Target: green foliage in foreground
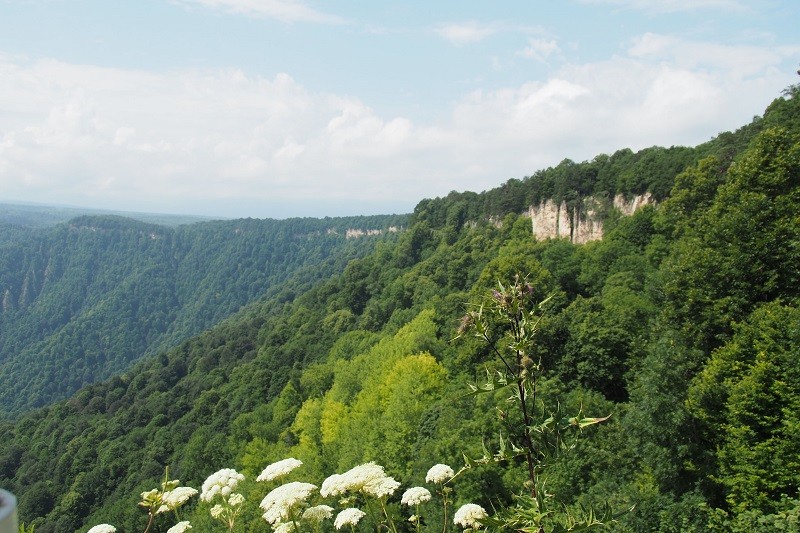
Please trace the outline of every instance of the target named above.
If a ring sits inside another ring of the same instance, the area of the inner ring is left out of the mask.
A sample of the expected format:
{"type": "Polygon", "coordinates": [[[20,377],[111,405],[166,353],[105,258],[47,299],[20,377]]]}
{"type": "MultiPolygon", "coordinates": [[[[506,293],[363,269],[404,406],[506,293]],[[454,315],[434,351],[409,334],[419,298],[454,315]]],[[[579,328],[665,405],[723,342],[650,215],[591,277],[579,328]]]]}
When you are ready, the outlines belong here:
{"type": "MultiPolygon", "coordinates": [[[[415,486],[403,491],[400,503],[413,510],[407,519],[389,507],[389,498],[397,492],[402,483],[385,473],[383,467],[371,461],[327,478],[319,485],[294,480],[274,488],[260,502],[262,517],[273,531],[323,530],[323,520],[332,518],[336,508],[327,503],[341,507],[333,524],[337,530],[349,525],[352,532],[363,523],[374,529],[396,532],[409,522],[416,531],[449,531],[448,503],[456,477],[471,469],[525,458],[521,466],[527,475],[516,504],[490,514],[480,505],[466,502],[452,515],[453,526],[469,529],[564,532],[585,530],[610,524],[613,516],[607,503],[601,514],[590,508],[579,513],[559,505],[545,489],[544,470],[555,460],[576,447],[580,432],[609,418],[588,418],[579,410],[575,416],[562,416],[559,401],[540,397],[544,372],[541,359],[533,360],[535,339],[547,299],[539,303],[536,288],[516,275],[507,287],[502,282],[482,304],[462,319],[461,335],[473,330],[476,336],[488,345],[496,359],[496,369],[486,371],[490,379],[485,385],[469,385],[473,394],[493,394],[507,390],[511,397],[498,405],[501,423],[498,449],[476,460],[465,456],[466,464],[458,473],[440,462],[430,468],[425,477],[426,483],[440,486],[442,524],[429,525],[419,507],[433,498],[428,488],[415,486]]],[[[357,442],[373,440],[372,449],[356,451],[357,455],[380,455],[393,465],[408,465],[414,461],[399,441],[418,427],[422,408],[436,400],[437,385],[446,383],[446,371],[428,354],[401,356],[416,351],[425,335],[431,335],[431,313],[425,311],[391,338],[374,346],[361,364],[369,365],[364,382],[350,385],[363,385],[351,409],[334,398],[320,407],[314,398],[303,403],[311,413],[304,430],[321,429],[320,441],[286,450],[313,461],[319,468],[324,441],[352,439],[354,430],[360,433],[357,442]],[[325,427],[334,428],[335,435],[324,437],[325,427]],[[382,422],[370,424],[376,418],[382,422]]],[[[209,476],[203,484],[199,501],[211,504],[210,516],[232,532],[241,514],[243,519],[248,515],[248,497],[237,491],[246,476],[228,467],[209,476]]],[[[143,533],[149,533],[159,514],[174,511],[176,524],[167,533],[193,529],[190,521],[181,521],[177,509],[199,491],[168,478],[168,469],[160,488],[142,492],[139,506],[147,510],[148,520],[143,533]]],[[[269,464],[255,481],[275,482],[304,464],[293,457],[269,464]]],[[[101,530],[116,531],[113,525],[103,524],[91,528],[90,533],[101,530]]],[[[349,450],[336,450],[340,461],[350,462],[349,450]]],[[[263,449],[249,451],[250,462],[265,454],[263,449]]],[[[250,519],[249,530],[259,530],[259,524],[250,519]]]]}
{"type": "MultiPolygon", "coordinates": [[[[489,510],[511,509],[518,524],[536,523],[540,495],[576,516],[592,517],[591,509],[631,510],[604,527],[616,532],[796,531],[800,482],[797,372],[800,257],[800,166],[797,115],[800,104],[796,89],[770,107],[771,112],[748,127],[698,148],[702,157],[677,176],[666,200],[628,217],[613,218],[603,240],[584,245],[531,239],[530,221],[511,212],[500,219],[462,218],[465,198],[421,203],[409,230],[306,291],[288,285],[216,327],[109,380],[83,388],[74,397],[0,426],[0,483],[19,495],[21,518],[44,533],[87,530],[90,524],[110,523],[127,532],[144,531],[149,518],[138,507],[140,495],[160,485],[165,467],[186,486],[199,487],[210,474],[235,465],[242,472],[241,493],[254,495],[235,520],[237,531],[263,531],[267,527],[255,502],[268,492],[254,481],[265,465],[293,456],[304,462],[302,479],[316,482],[374,460],[407,486],[422,486],[430,465],[477,463],[459,475],[448,497],[453,509],[470,502],[489,510]],[[497,389],[465,399],[465,387],[499,371],[491,343],[470,335],[452,343],[468,302],[476,302],[514,271],[551,297],[526,355],[543,369],[536,386],[545,413],[613,415],[541,469],[545,490],[520,494],[530,476],[518,433],[510,438],[508,390],[497,389]],[[477,462],[501,451],[500,434],[507,452],[501,461],[477,462]]],[[[211,531],[214,523],[206,503],[191,499],[180,512],[199,531],[211,531]]],[[[450,521],[429,512],[426,525],[435,529],[450,521]]],[[[385,500],[389,513],[403,506],[396,494],[385,500]]],[[[170,525],[156,521],[151,531],[163,533],[170,525]]]]}

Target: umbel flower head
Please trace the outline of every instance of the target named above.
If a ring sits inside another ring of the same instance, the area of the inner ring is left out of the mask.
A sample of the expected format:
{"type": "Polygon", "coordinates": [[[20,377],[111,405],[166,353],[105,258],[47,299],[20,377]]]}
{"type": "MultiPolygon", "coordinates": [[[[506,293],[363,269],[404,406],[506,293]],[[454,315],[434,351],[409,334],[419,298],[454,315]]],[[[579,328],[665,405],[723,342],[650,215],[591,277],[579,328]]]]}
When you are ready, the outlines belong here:
{"type": "Polygon", "coordinates": [[[107,524],[99,524],[89,529],[87,533],[114,533],[117,531],[115,527],[111,525],[107,524]]]}
{"type": "Polygon", "coordinates": [[[334,522],[335,529],[340,529],[346,525],[355,526],[365,514],[364,512],[356,508],[347,508],[339,512],[334,522]]]}
{"type": "Polygon", "coordinates": [[[284,476],[303,464],[302,461],[292,458],[288,458],[268,465],[255,480],[259,482],[264,481],[271,481],[284,476]]]}
{"type": "Polygon", "coordinates": [[[157,514],[168,511],[173,511],[181,506],[192,497],[199,493],[197,490],[191,487],[177,487],[162,494],[162,504],[155,513],[157,514]]]}
{"type": "Polygon", "coordinates": [[[291,533],[297,530],[293,522],[287,522],[279,524],[273,528],[273,533],[291,533]]]}
{"type": "Polygon", "coordinates": [[[317,505],[319,506],[310,507],[305,510],[302,516],[302,519],[313,523],[319,523],[332,517],[333,508],[327,505],[317,505]]]}
{"type": "Polygon", "coordinates": [[[431,499],[431,493],[425,487],[412,487],[405,491],[401,498],[401,503],[410,506],[415,506],[428,501],[431,499]]]}
{"type": "Polygon", "coordinates": [[[484,508],[476,504],[469,503],[462,506],[455,512],[453,521],[455,525],[460,525],[465,528],[470,528],[477,529],[481,527],[480,521],[488,517],[488,516],[484,508]]]}
{"type": "Polygon", "coordinates": [[[450,480],[455,474],[452,468],[445,464],[436,464],[430,468],[426,475],[425,481],[429,483],[441,484],[450,480]]]}
{"type": "Polygon", "coordinates": [[[181,521],[167,530],[167,533],[184,533],[192,528],[189,521],[181,521]]]}
{"type": "Polygon", "coordinates": [[[205,502],[210,502],[217,494],[227,497],[235,490],[239,482],[244,480],[244,476],[233,469],[226,468],[218,471],[208,477],[203,484],[200,499],[205,502]]]}
{"type": "Polygon", "coordinates": [[[174,511],[186,502],[190,498],[199,492],[191,487],[180,487],[180,480],[169,480],[168,475],[168,466],[165,470],[165,475],[164,480],[161,484],[161,489],[154,489],[147,491],[141,493],[141,500],[138,505],[147,510],[149,515],[153,516],[168,511],[174,511]]]}
{"type": "Polygon", "coordinates": [[[343,474],[335,474],[325,479],[319,493],[324,497],[341,495],[347,492],[359,492],[379,498],[393,494],[401,484],[386,474],[382,466],[371,462],[354,467],[343,474]]]}
{"type": "Polygon", "coordinates": [[[273,526],[288,521],[291,517],[305,501],[317,487],[313,484],[300,482],[291,482],[278,487],[265,496],[259,506],[264,510],[263,518],[273,526]]]}

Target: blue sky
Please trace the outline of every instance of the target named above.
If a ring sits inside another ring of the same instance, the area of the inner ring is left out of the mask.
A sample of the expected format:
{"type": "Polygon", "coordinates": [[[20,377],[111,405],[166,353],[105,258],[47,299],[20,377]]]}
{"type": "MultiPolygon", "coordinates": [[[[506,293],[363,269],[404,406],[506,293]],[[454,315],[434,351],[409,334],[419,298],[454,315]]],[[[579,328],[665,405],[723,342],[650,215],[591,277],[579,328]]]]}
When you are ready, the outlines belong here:
{"type": "Polygon", "coordinates": [[[629,0],[369,2],[365,1],[239,0],[0,0],[0,201],[23,201],[113,209],[236,217],[326,216],[410,212],[420,199],[468,189],[478,192],[558,163],[565,158],[581,161],[625,147],[694,145],[750,121],[789,85],[800,81],[800,2],[793,0],[629,0]]]}

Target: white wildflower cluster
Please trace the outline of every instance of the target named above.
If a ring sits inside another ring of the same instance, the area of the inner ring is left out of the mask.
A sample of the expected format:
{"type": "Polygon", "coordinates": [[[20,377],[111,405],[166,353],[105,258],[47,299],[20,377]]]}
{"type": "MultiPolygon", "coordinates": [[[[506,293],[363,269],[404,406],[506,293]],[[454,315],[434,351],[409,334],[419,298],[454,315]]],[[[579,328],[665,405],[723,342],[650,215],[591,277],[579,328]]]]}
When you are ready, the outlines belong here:
{"type": "Polygon", "coordinates": [[[432,495],[429,490],[423,487],[412,487],[405,491],[401,498],[401,503],[408,506],[415,506],[431,500],[432,495]]]}
{"type": "Polygon", "coordinates": [[[333,508],[327,505],[316,505],[318,506],[309,507],[303,512],[302,519],[314,523],[320,523],[324,520],[331,518],[334,510],[333,508]]]}
{"type": "Polygon", "coordinates": [[[289,521],[297,512],[301,506],[305,505],[307,498],[318,488],[314,485],[309,483],[295,482],[291,482],[278,487],[265,496],[259,506],[264,510],[263,518],[274,527],[283,522],[289,521]]]}
{"type": "Polygon", "coordinates": [[[237,507],[244,503],[245,499],[243,495],[239,493],[232,493],[228,500],[228,504],[233,507],[237,507]]]}
{"type": "Polygon", "coordinates": [[[371,462],[354,467],[343,474],[335,474],[329,477],[323,482],[320,493],[323,497],[332,496],[338,496],[350,492],[360,492],[378,498],[391,495],[401,484],[386,474],[382,466],[371,462]]]}
{"type": "Polygon", "coordinates": [[[469,503],[462,506],[455,512],[453,521],[455,525],[459,525],[465,528],[477,529],[481,527],[480,521],[488,517],[488,515],[484,508],[476,504],[469,503]]]}
{"type": "Polygon", "coordinates": [[[333,474],[324,480],[320,489],[320,493],[322,497],[334,496],[338,496],[346,493],[349,487],[343,474],[333,474]]]}
{"type": "Polygon", "coordinates": [[[220,495],[226,498],[231,495],[238,485],[239,482],[244,480],[244,476],[233,469],[226,468],[218,471],[213,474],[206,479],[202,486],[202,491],[200,497],[201,501],[208,502],[212,501],[216,495],[220,495]]]}
{"type": "Polygon", "coordinates": [[[168,511],[173,511],[181,506],[185,503],[192,497],[198,494],[197,490],[191,487],[175,487],[174,489],[164,492],[161,496],[162,500],[162,504],[155,513],[157,514],[168,511]]]}
{"type": "Polygon", "coordinates": [[[171,527],[166,533],[184,533],[188,530],[192,528],[189,521],[182,521],[177,524],[171,527]]]}
{"type": "MultiPolygon", "coordinates": [[[[318,487],[314,484],[295,481],[282,484],[268,493],[260,503],[264,519],[276,533],[290,533],[301,530],[299,524],[304,523],[319,529],[323,521],[331,518],[335,512],[333,507],[326,505],[310,506],[309,500],[318,487]]],[[[383,467],[372,461],[355,467],[342,474],[335,474],[325,479],[319,491],[322,497],[360,494],[379,499],[383,517],[372,517],[380,522],[379,526],[395,530],[393,519],[386,507],[387,497],[393,495],[400,486],[399,482],[386,474],[383,467]]],[[[200,496],[201,501],[213,504],[210,511],[212,517],[224,523],[233,531],[235,519],[242,509],[246,498],[235,490],[245,477],[234,469],[226,468],[218,471],[208,477],[203,484],[200,496]]],[[[166,474],[161,490],[155,489],[141,493],[142,501],[139,505],[148,509],[151,516],[168,511],[174,511],[199,492],[195,488],[178,486],[179,480],[167,481],[166,474]]],[[[454,514],[453,523],[466,529],[481,529],[480,520],[489,517],[483,508],[475,504],[465,504],[454,514]]],[[[298,459],[290,458],[270,464],[258,476],[257,481],[271,481],[281,478],[303,464],[298,459]]],[[[431,491],[424,487],[416,486],[406,489],[399,500],[401,504],[412,508],[418,513],[421,505],[432,500],[431,491]]],[[[339,512],[334,521],[335,528],[355,527],[367,513],[357,508],[349,507],[339,512]]],[[[426,476],[426,483],[445,484],[455,476],[452,468],[442,463],[430,468],[426,476]]],[[[193,528],[189,521],[182,521],[169,528],[167,533],[185,533],[193,528]]],[[[106,524],[100,524],[90,529],[88,533],[116,533],[116,527],[106,524]]],[[[418,533],[424,518],[415,513],[408,519],[418,533]]],[[[443,486],[441,490],[446,513],[448,500],[447,495],[452,489],[443,486]]]]}
{"type": "Polygon", "coordinates": [[[235,492],[238,484],[246,478],[233,469],[226,468],[218,471],[207,478],[203,484],[200,499],[204,502],[212,502],[218,495],[223,502],[214,505],[210,510],[212,518],[219,520],[226,524],[229,529],[233,528],[235,520],[241,510],[245,499],[242,494],[235,492]]]}
{"type": "Polygon", "coordinates": [[[302,461],[292,458],[288,458],[268,465],[255,480],[259,482],[266,481],[271,481],[284,476],[303,464],[302,461]]]}
{"type": "Polygon", "coordinates": [[[298,530],[293,522],[286,522],[278,525],[273,528],[273,533],[291,533],[298,530]]]}
{"type": "Polygon", "coordinates": [[[334,522],[334,525],[337,530],[349,525],[354,526],[358,523],[365,514],[364,512],[356,508],[347,508],[339,512],[334,522]]]}
{"type": "Polygon", "coordinates": [[[425,482],[437,484],[442,484],[454,477],[455,473],[450,466],[443,464],[436,464],[430,468],[426,475],[425,482]]]}
{"type": "Polygon", "coordinates": [[[107,524],[99,524],[89,529],[87,533],[114,533],[117,531],[115,527],[111,525],[107,524]]]}

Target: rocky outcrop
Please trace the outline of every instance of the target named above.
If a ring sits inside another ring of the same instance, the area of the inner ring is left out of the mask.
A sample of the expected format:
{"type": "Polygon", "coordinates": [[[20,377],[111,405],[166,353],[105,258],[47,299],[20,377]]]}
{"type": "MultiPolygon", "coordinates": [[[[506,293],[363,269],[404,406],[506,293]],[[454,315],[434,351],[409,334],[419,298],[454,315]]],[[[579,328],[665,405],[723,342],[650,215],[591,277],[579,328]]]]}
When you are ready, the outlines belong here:
{"type": "Polygon", "coordinates": [[[642,195],[637,195],[627,199],[621,194],[615,196],[613,202],[613,206],[621,212],[624,216],[629,216],[642,207],[646,205],[654,204],[655,200],[649,192],[647,192],[642,195]]]}
{"type": "Polygon", "coordinates": [[[603,235],[603,215],[611,205],[617,209],[625,216],[629,216],[645,205],[654,203],[652,196],[647,194],[632,197],[627,199],[621,195],[617,195],[612,201],[588,197],[568,205],[566,201],[556,204],[553,200],[549,199],[536,206],[531,206],[526,214],[532,219],[532,232],[537,239],[556,238],[565,238],[576,244],[580,244],[601,239],[603,235]]]}
{"type": "MultiPolygon", "coordinates": [[[[372,236],[381,235],[385,233],[397,233],[401,229],[395,226],[390,226],[384,230],[385,229],[371,229],[351,228],[347,228],[345,236],[347,239],[356,238],[367,236],[372,236]]],[[[335,230],[329,230],[329,233],[333,232],[335,234],[335,230]]]]}

